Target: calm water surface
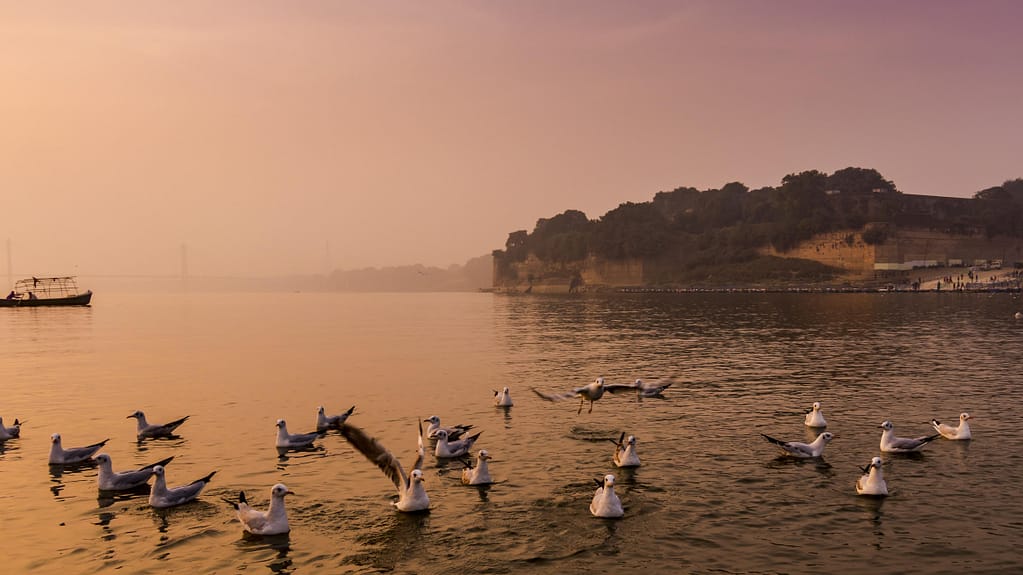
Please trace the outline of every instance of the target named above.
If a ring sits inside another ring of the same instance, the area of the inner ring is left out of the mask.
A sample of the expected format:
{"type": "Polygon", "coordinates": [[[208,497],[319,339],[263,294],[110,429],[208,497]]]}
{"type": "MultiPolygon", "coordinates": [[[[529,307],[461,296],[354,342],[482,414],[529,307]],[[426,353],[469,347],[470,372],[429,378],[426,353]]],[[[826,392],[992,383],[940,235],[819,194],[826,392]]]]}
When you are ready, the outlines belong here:
{"type": "Polygon", "coordinates": [[[1022,322],[1012,319],[1023,303],[1011,294],[714,294],[539,297],[480,294],[289,294],[98,295],[90,309],[0,309],[0,416],[28,420],[19,439],[0,444],[0,552],[6,573],[377,573],[822,573],[1023,573],[1023,504],[1017,496],[1023,484],[1022,322]],[[392,510],[393,485],[335,432],[318,441],[318,450],[277,457],[274,420],[285,417],[292,432],[312,430],[319,404],[334,414],[356,404],[353,419],[410,465],[419,420],[435,413],[446,423],[472,423],[484,432],[478,446],[490,450],[496,484],[484,490],[460,485],[458,465],[427,458],[426,476],[433,507],[429,515],[403,515],[392,510]],[[59,470],[46,465],[50,435],[56,431],[69,447],[111,438],[105,449],[120,470],[174,455],[167,481],[180,485],[219,470],[199,502],[166,511],[149,509],[144,495],[98,498],[95,468],[59,470]],[[878,454],[879,422],[891,418],[899,435],[926,435],[930,418],[953,421],[961,410],[975,415],[973,442],[936,441],[919,457],[883,456],[891,497],[880,502],[855,496],[856,469],[878,454]],[[577,402],[543,403],[528,388],[556,391],[586,384],[599,374],[614,382],[671,377],[678,383],[660,401],[608,396],[577,416],[577,402]],[[281,480],[298,494],[289,500],[290,537],[245,538],[226,499],[243,489],[257,505],[266,505],[270,486],[281,480]],[[802,425],[802,410],[820,400],[835,438],[821,462],[782,461],[758,433],[799,440],[813,438],[802,425]],[[595,519],[587,512],[595,477],[615,472],[627,516],[617,521],[595,519]],[[177,439],[136,443],[130,413],[138,408],[156,422],[192,414],[177,439]],[[643,466],[631,472],[612,468],[610,438],[624,431],[636,435],[643,466]],[[492,406],[492,389],[509,386],[517,405],[506,411],[492,406]]]}

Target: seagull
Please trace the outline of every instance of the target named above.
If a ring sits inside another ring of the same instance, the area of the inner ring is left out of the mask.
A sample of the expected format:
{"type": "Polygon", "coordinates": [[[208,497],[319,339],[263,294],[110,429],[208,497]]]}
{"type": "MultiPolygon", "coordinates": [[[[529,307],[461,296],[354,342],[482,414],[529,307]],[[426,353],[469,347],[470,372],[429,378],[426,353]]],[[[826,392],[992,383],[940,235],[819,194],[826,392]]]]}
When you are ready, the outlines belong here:
{"type": "Polygon", "coordinates": [[[641,465],[640,461],[636,452],[636,438],[630,435],[626,441],[625,436],[625,432],[622,432],[621,436],[617,441],[613,439],[608,440],[617,445],[613,455],[613,460],[615,465],[620,468],[631,467],[637,467],[641,465]]]}
{"type": "Polygon", "coordinates": [[[879,427],[884,430],[880,441],[880,448],[881,452],[890,453],[902,453],[919,452],[926,444],[941,436],[937,434],[929,436],[923,436],[915,438],[904,438],[894,437],[893,426],[892,422],[885,420],[879,427]]]}
{"type": "Polygon", "coordinates": [[[480,432],[466,438],[449,441],[447,430],[442,429],[437,431],[436,435],[437,441],[435,448],[435,456],[439,458],[454,458],[466,455],[470,450],[482,432],[480,432]]]}
{"type": "Polygon", "coordinates": [[[812,405],[810,410],[806,412],[805,421],[805,426],[813,428],[823,428],[827,426],[827,423],[821,411],[821,402],[814,402],[812,405]]]}
{"type": "Polygon", "coordinates": [[[20,437],[20,425],[25,422],[21,422],[17,419],[15,419],[14,424],[9,428],[4,426],[2,417],[0,417],[0,441],[17,438],[20,437]]]}
{"type": "Polygon", "coordinates": [[[479,450],[475,466],[467,461],[467,467],[463,469],[461,479],[463,484],[472,485],[483,485],[493,483],[488,468],[488,462],[491,458],[487,450],[479,450]]]}
{"type": "Polygon", "coordinates": [[[318,409],[316,428],[318,432],[326,431],[328,429],[333,428],[337,429],[343,424],[354,411],[355,406],[353,406],[343,413],[338,415],[325,416],[325,407],[321,406],[318,409]]]}
{"type": "Polygon", "coordinates": [[[418,437],[417,456],[410,475],[406,474],[399,461],[375,439],[369,436],[360,428],[346,423],[339,428],[342,436],[370,461],[377,465],[394,484],[398,492],[399,500],[394,504],[400,512],[413,512],[429,510],[429,498],[425,489],[422,468],[425,452],[422,435],[422,427],[420,422],[420,432],[418,437]]]}
{"type": "Polygon", "coordinates": [[[501,391],[494,390],[494,397],[495,405],[499,407],[510,407],[514,405],[509,393],[509,389],[506,385],[501,391]]]}
{"type": "Polygon", "coordinates": [[[49,464],[54,465],[62,465],[83,463],[89,461],[109,440],[109,438],[97,443],[83,447],[70,448],[66,450],[62,448],[60,434],[56,433],[51,436],[52,443],[49,458],[49,464]]]}
{"type": "Polygon", "coordinates": [[[964,412],[959,415],[960,423],[956,428],[946,424],[942,424],[938,421],[934,419],[931,420],[931,424],[937,432],[947,439],[954,440],[968,440],[972,438],[970,427],[967,421],[973,417],[968,413],[964,412]]]}
{"type": "Polygon", "coordinates": [[[271,500],[267,511],[259,511],[249,506],[244,491],[239,492],[239,499],[237,503],[228,501],[237,511],[237,516],[242,525],[244,531],[257,535],[279,535],[288,533],[290,528],[285,507],[285,496],[295,494],[283,484],[279,483],[271,487],[271,500]]]}
{"type": "Polygon", "coordinates": [[[173,436],[173,432],[191,416],[186,416],[176,420],[163,424],[152,424],[148,423],[144,414],[141,410],[135,412],[126,418],[135,418],[137,421],[137,438],[140,440],[146,438],[164,438],[173,436]]]}
{"type": "Polygon", "coordinates": [[[818,435],[816,439],[810,444],[792,441],[786,442],[761,433],[762,436],[769,442],[776,445],[781,448],[785,455],[800,458],[817,458],[822,456],[825,446],[833,439],[834,435],[829,432],[825,432],[818,435]]]}
{"type": "Polygon", "coordinates": [[[864,474],[856,481],[856,490],[859,495],[880,496],[887,496],[888,492],[886,483],[883,477],[882,466],[882,461],[880,457],[874,457],[868,465],[861,468],[864,474]]]}
{"type": "Polygon", "coordinates": [[[449,441],[458,439],[474,426],[472,425],[458,425],[451,427],[442,427],[440,424],[440,417],[433,415],[422,421],[430,423],[426,432],[426,437],[430,439],[436,439],[438,431],[443,430],[447,432],[449,441]]]}
{"type": "Polygon", "coordinates": [[[211,472],[204,477],[186,485],[173,488],[168,488],[166,484],[164,466],[156,465],[152,471],[156,478],[149,495],[149,504],[155,508],[167,508],[183,504],[195,500],[209,482],[216,471],[211,472]]]}
{"type": "Polygon", "coordinates": [[[604,518],[618,518],[624,516],[624,512],[619,497],[614,493],[615,475],[609,474],[604,477],[603,482],[594,478],[595,482],[598,486],[596,490],[590,506],[590,511],[594,516],[604,518]]]}
{"type": "Polygon", "coordinates": [[[588,400],[590,404],[588,413],[592,413],[593,403],[598,400],[603,396],[605,391],[613,393],[617,393],[626,390],[636,390],[636,384],[605,384],[605,379],[599,376],[595,381],[585,386],[579,387],[567,392],[556,394],[549,394],[541,392],[534,388],[530,388],[540,397],[548,401],[559,401],[571,399],[575,397],[580,397],[581,401],[577,413],[581,413],[582,406],[588,400]]]}
{"type": "Polygon", "coordinates": [[[153,474],[155,466],[165,466],[173,460],[173,456],[135,470],[116,472],[112,470],[112,461],[109,455],[105,453],[100,453],[93,458],[99,464],[98,487],[100,491],[122,491],[134,489],[146,484],[153,474]]]}
{"type": "Polygon", "coordinates": [[[637,395],[641,398],[661,397],[665,390],[673,384],[670,380],[666,383],[661,382],[655,383],[651,383],[645,382],[641,379],[636,379],[633,385],[637,392],[637,395]]]}
{"type": "Polygon", "coordinates": [[[317,432],[294,434],[288,433],[285,420],[279,418],[276,423],[277,429],[276,447],[286,449],[295,449],[308,447],[320,436],[317,432]]]}

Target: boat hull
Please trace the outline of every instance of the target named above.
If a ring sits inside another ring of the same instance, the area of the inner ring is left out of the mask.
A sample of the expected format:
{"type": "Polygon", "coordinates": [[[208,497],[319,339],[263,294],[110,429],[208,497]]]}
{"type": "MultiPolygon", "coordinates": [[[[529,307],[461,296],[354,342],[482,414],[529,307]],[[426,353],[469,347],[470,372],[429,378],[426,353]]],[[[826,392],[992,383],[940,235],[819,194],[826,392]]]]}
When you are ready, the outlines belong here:
{"type": "Polygon", "coordinates": [[[59,298],[17,299],[0,299],[0,307],[31,307],[54,306],[89,306],[93,292],[90,290],[84,293],[69,297],[59,298]]]}

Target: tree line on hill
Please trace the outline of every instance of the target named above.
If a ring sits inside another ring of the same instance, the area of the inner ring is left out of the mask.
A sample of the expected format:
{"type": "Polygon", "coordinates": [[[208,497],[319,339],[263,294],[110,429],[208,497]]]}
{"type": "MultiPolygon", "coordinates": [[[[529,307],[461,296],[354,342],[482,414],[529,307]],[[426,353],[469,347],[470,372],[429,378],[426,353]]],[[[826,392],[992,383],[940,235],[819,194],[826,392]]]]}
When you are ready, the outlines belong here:
{"type": "MultiPolygon", "coordinates": [[[[757,249],[771,244],[781,253],[816,234],[844,230],[858,230],[867,244],[883,243],[892,226],[907,222],[956,233],[1023,237],[1023,178],[977,192],[972,199],[916,196],[901,193],[893,182],[884,178],[877,170],[851,167],[828,174],[815,170],[786,175],[779,186],[751,190],[740,182],[731,182],[718,189],[698,190],[688,186],[656,194],[651,202],[625,202],[594,221],[578,210],[568,210],[553,217],[539,219],[532,232],[521,230],[510,232],[504,250],[493,251],[498,267],[525,260],[530,253],[543,261],[561,263],[580,261],[591,255],[614,260],[633,258],[659,258],[683,269],[745,262],[758,258],[757,249]],[[958,203],[944,205],[943,200],[958,203]]],[[[851,233],[846,241],[854,241],[851,233]]]]}

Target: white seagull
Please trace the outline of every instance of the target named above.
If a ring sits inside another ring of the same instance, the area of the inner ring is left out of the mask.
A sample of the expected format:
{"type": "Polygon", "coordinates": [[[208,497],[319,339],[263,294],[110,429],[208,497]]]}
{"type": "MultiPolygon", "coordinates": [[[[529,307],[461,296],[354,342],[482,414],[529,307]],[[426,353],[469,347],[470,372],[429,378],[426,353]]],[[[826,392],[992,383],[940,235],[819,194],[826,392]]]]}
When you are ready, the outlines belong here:
{"type": "Polygon", "coordinates": [[[474,427],[473,425],[458,425],[451,427],[442,427],[440,424],[440,417],[433,415],[422,421],[430,423],[426,431],[426,437],[430,439],[436,439],[438,431],[443,430],[447,432],[449,441],[458,439],[468,431],[474,427]]]}
{"type": "Polygon", "coordinates": [[[321,434],[315,432],[295,434],[290,434],[287,429],[285,420],[279,418],[276,423],[276,427],[278,428],[276,440],[276,447],[284,449],[298,449],[310,446],[321,434]]]}
{"type": "Polygon", "coordinates": [[[437,442],[435,448],[435,456],[439,458],[452,458],[464,456],[468,453],[481,434],[480,432],[466,438],[449,441],[447,430],[442,429],[437,431],[436,436],[437,442]]]}
{"type": "Polygon", "coordinates": [[[827,423],[821,411],[821,402],[814,402],[812,405],[810,410],[806,412],[805,419],[805,426],[813,428],[823,428],[827,426],[827,423]]]}
{"type": "Polygon", "coordinates": [[[496,406],[501,407],[509,407],[513,406],[513,402],[510,396],[509,389],[506,385],[501,391],[494,390],[494,401],[496,406]]]}
{"type": "Polygon", "coordinates": [[[0,416],[0,441],[3,441],[20,437],[20,428],[22,423],[16,418],[13,425],[10,427],[5,427],[3,423],[3,418],[0,416]]]}
{"type": "Polygon", "coordinates": [[[173,432],[191,416],[186,416],[176,420],[163,424],[151,424],[147,422],[145,415],[142,411],[137,411],[125,418],[133,418],[137,420],[137,437],[139,440],[147,438],[164,438],[173,436],[173,432]]]}
{"type": "Polygon", "coordinates": [[[947,439],[954,440],[968,440],[972,438],[970,427],[967,421],[973,418],[969,413],[964,412],[959,415],[959,425],[956,427],[941,423],[933,418],[931,424],[937,432],[947,439]]]}
{"type": "Polygon", "coordinates": [[[624,516],[624,511],[620,500],[614,491],[615,475],[609,474],[604,477],[603,482],[594,478],[595,483],[598,485],[590,505],[590,511],[594,516],[604,518],[618,518],[624,516]]]}
{"type": "Polygon", "coordinates": [[[331,428],[337,429],[353,414],[355,407],[354,405],[342,414],[329,416],[325,415],[325,409],[322,405],[318,408],[316,428],[320,432],[325,431],[331,428]]]}
{"type": "Polygon", "coordinates": [[[112,461],[109,455],[105,453],[99,453],[94,458],[99,464],[98,489],[102,491],[122,491],[134,489],[146,484],[153,474],[155,466],[165,466],[173,460],[173,456],[135,470],[116,472],[112,470],[112,461]]]}
{"type": "Polygon", "coordinates": [[[360,428],[346,423],[339,428],[342,436],[370,461],[377,465],[394,484],[397,489],[399,498],[394,504],[400,512],[413,512],[429,510],[429,498],[425,489],[422,468],[425,452],[423,444],[421,423],[418,439],[417,456],[410,475],[407,475],[400,463],[392,454],[375,439],[369,436],[360,428]]]}
{"type": "Polygon", "coordinates": [[[923,436],[915,438],[905,438],[895,437],[893,430],[894,426],[891,422],[886,420],[879,426],[884,430],[880,442],[880,451],[886,453],[903,453],[918,452],[927,444],[941,436],[937,434],[929,436],[923,436]]]}
{"type": "Polygon", "coordinates": [[[581,413],[581,409],[586,401],[590,402],[588,413],[592,413],[593,403],[603,397],[605,392],[616,393],[628,390],[636,391],[636,384],[605,384],[605,379],[599,376],[595,381],[585,386],[579,387],[567,392],[556,394],[550,394],[542,392],[534,388],[531,388],[533,392],[543,399],[550,401],[561,401],[579,397],[581,401],[577,413],[581,413]]]}
{"type": "Polygon", "coordinates": [[[888,492],[886,483],[883,477],[882,466],[882,461],[880,457],[874,457],[868,465],[861,468],[864,474],[856,482],[856,490],[859,495],[880,496],[887,496],[888,492]]]}
{"type": "Polygon", "coordinates": [[[615,465],[620,468],[633,467],[639,467],[641,463],[636,452],[636,438],[630,435],[626,441],[625,432],[623,432],[617,441],[613,439],[609,440],[617,446],[613,454],[613,460],[615,465]]]}
{"type": "Polygon", "coordinates": [[[800,458],[817,458],[822,456],[824,449],[829,442],[833,439],[834,435],[829,432],[825,432],[818,435],[816,439],[810,444],[792,441],[786,442],[761,433],[761,434],[767,441],[780,447],[785,455],[800,458]]]}
{"type": "Polygon", "coordinates": [[[60,434],[56,433],[51,436],[52,443],[49,458],[49,464],[54,465],[62,465],[83,463],[89,461],[110,439],[105,439],[102,441],[88,446],[65,449],[62,447],[60,434]]]}
{"type": "Polygon", "coordinates": [[[155,508],[167,508],[187,503],[196,499],[201,492],[210,481],[216,471],[211,472],[204,477],[186,485],[173,488],[168,488],[166,484],[164,467],[158,465],[153,468],[153,473],[156,478],[149,495],[149,504],[155,508]]]}
{"type": "Polygon", "coordinates": [[[260,511],[249,506],[244,491],[239,492],[239,499],[237,503],[228,501],[237,511],[237,516],[242,526],[244,531],[257,535],[279,535],[291,532],[285,507],[285,496],[295,494],[283,484],[279,483],[271,487],[271,499],[267,511],[260,511]]]}
{"type": "Polygon", "coordinates": [[[463,484],[472,485],[484,485],[493,483],[489,473],[488,462],[491,458],[487,450],[479,450],[475,466],[472,465],[470,461],[466,461],[467,468],[463,469],[461,479],[463,484]]]}

